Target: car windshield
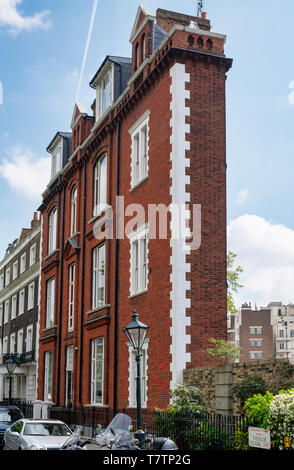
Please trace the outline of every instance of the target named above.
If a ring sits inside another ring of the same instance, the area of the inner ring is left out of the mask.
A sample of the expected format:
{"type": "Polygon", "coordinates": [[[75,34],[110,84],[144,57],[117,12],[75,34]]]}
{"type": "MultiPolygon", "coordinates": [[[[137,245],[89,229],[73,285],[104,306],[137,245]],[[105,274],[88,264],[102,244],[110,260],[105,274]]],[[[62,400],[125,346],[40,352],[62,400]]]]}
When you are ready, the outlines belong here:
{"type": "Polygon", "coordinates": [[[0,422],[5,423],[13,423],[24,417],[23,416],[21,412],[20,412],[2,409],[0,409],[0,422]]]}
{"type": "Polygon", "coordinates": [[[40,436],[69,436],[72,434],[70,430],[65,424],[53,423],[27,423],[25,426],[24,432],[23,434],[29,436],[27,435],[33,436],[31,435],[40,436]]]}

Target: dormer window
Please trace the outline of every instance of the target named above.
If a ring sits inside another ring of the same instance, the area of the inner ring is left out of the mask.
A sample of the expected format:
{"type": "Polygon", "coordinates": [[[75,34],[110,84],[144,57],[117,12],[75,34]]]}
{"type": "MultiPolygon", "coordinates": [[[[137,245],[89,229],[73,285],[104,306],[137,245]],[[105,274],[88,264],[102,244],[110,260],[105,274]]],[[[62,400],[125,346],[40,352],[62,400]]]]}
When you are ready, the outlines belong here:
{"type": "Polygon", "coordinates": [[[60,141],[53,150],[52,152],[51,169],[51,178],[52,178],[61,170],[62,166],[62,141],[60,141]]]}
{"type": "Polygon", "coordinates": [[[101,77],[97,83],[96,88],[96,120],[98,120],[113,103],[113,67],[111,63],[101,76],[101,77]]]}

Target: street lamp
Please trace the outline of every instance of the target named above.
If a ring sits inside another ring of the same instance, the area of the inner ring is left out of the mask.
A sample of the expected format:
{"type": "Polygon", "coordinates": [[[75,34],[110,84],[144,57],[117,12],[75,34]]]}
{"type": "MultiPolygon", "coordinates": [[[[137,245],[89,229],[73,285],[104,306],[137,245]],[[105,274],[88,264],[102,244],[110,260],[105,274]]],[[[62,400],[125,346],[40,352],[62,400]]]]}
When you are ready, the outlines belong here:
{"type": "Polygon", "coordinates": [[[143,449],[145,437],[145,433],[142,428],[142,416],[141,393],[141,369],[140,365],[141,353],[142,349],[149,327],[143,323],[138,320],[138,315],[134,309],[132,316],[132,320],[124,330],[123,330],[127,337],[136,354],[137,372],[136,384],[137,412],[137,430],[135,434],[139,441],[139,447],[143,449]]]}
{"type": "Polygon", "coordinates": [[[6,368],[9,375],[9,405],[11,404],[12,384],[12,376],[18,364],[15,357],[14,356],[10,356],[5,362],[6,368]]]}

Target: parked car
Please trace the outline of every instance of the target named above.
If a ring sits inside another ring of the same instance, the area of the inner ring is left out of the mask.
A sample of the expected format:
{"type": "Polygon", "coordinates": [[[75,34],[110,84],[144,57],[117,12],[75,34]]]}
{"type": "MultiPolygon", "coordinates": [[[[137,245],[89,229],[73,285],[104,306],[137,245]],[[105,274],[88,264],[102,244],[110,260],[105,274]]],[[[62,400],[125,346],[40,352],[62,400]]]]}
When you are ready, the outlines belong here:
{"type": "Polygon", "coordinates": [[[2,449],[3,445],[3,439],[5,431],[14,423],[24,417],[21,411],[18,407],[14,406],[5,406],[1,405],[0,408],[0,449],[2,449]]]}
{"type": "Polygon", "coordinates": [[[71,429],[63,422],[58,420],[32,419],[20,419],[4,432],[4,448],[8,450],[59,450],[72,434],[71,429]]]}

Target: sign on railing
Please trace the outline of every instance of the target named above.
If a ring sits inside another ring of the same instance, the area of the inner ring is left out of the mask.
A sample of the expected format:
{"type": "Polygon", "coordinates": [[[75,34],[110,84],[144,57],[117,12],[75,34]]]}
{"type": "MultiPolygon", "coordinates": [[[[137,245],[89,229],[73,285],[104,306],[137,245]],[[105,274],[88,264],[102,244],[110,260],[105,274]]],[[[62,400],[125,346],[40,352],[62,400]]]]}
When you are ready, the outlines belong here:
{"type": "Polygon", "coordinates": [[[249,432],[249,446],[258,448],[270,450],[271,448],[271,439],[270,430],[258,428],[250,427],[248,428],[249,432]]]}

